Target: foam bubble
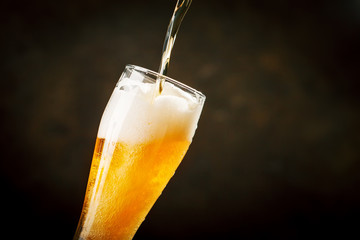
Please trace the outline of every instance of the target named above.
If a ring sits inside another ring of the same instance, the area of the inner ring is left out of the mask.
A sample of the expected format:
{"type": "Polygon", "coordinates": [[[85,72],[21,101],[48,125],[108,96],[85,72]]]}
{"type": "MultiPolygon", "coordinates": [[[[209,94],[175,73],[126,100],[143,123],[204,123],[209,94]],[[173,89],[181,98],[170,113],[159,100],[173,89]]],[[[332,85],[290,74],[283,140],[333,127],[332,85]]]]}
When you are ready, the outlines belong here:
{"type": "MultiPolygon", "coordinates": [[[[102,117],[98,133],[99,138],[111,139],[111,141],[124,141],[130,143],[141,143],[164,137],[168,135],[183,140],[191,141],[194,134],[201,111],[202,105],[197,103],[196,99],[192,96],[176,87],[173,84],[166,82],[161,95],[156,95],[156,84],[152,83],[145,83],[127,78],[123,78],[118,84],[114,90],[102,117]]],[[[130,76],[139,78],[143,76],[130,76]]]]}

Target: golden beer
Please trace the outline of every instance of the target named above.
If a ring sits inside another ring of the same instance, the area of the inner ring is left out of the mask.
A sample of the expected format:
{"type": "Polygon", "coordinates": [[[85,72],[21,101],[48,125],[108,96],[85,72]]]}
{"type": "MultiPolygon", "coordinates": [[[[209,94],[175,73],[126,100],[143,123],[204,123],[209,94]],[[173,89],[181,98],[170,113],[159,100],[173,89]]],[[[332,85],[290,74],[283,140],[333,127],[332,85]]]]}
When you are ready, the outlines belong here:
{"type": "Polygon", "coordinates": [[[138,67],[128,65],[118,83],[105,110],[101,121],[97,138],[83,207],[77,231],[73,239],[132,239],[138,228],[174,173],[184,156],[190,144],[195,131],[205,98],[202,94],[175,81],[167,78],[162,93],[158,96],[156,85],[157,73],[138,67]]]}

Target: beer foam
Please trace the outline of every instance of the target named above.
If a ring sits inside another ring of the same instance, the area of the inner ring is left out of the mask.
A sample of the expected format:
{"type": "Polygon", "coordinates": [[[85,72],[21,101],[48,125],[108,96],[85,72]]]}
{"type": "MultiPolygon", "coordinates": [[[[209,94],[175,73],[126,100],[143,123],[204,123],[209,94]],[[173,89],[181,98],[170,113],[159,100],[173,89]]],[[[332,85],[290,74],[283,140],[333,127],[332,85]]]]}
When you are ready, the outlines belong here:
{"type": "Polygon", "coordinates": [[[197,99],[193,96],[176,87],[171,83],[165,82],[161,95],[156,94],[158,90],[155,83],[145,83],[138,80],[142,79],[133,80],[134,78],[143,78],[140,74],[139,76],[131,76],[132,79],[128,78],[124,78],[118,82],[104,111],[99,128],[98,135],[99,138],[104,138],[111,141],[123,141],[129,143],[142,143],[157,139],[169,137],[191,141],[197,126],[197,124],[202,108],[202,104],[199,104],[197,99]]]}

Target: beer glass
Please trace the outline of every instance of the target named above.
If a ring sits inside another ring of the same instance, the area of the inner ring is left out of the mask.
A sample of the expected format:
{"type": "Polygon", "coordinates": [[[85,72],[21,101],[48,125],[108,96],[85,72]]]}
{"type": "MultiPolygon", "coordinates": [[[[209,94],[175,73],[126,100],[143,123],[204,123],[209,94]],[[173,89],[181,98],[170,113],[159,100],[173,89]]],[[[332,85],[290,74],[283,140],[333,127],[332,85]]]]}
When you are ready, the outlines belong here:
{"type": "Polygon", "coordinates": [[[193,138],[205,99],[204,95],[198,91],[172,79],[141,67],[131,65],[127,65],[116,86],[105,109],[100,123],[82,211],[74,239],[132,239],[140,225],[174,173],[185,154],[193,138]],[[161,93],[159,91],[159,79],[165,79],[161,93]]]}

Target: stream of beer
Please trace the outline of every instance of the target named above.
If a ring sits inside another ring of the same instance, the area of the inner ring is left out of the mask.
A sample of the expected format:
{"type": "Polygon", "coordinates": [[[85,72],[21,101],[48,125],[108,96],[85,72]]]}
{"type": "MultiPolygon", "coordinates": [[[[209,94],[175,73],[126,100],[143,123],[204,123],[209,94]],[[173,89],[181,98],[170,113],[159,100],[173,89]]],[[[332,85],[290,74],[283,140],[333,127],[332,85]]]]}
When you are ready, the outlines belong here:
{"type": "MultiPolygon", "coordinates": [[[[162,75],[166,75],[169,65],[170,60],[171,52],[173,48],[176,37],[177,34],[182,21],[186,13],[189,8],[192,1],[193,0],[178,0],[173,14],[169,24],[164,42],[161,62],[160,65],[159,70],[158,72],[162,75]]],[[[160,95],[162,91],[165,79],[160,77],[157,80],[158,87],[160,95]]]]}

